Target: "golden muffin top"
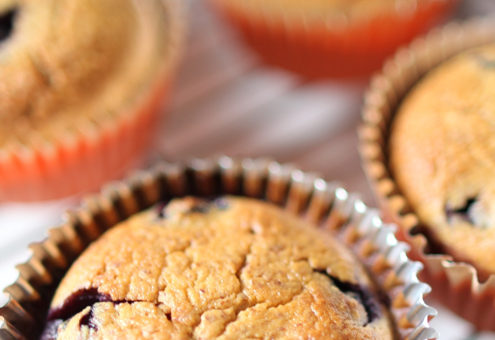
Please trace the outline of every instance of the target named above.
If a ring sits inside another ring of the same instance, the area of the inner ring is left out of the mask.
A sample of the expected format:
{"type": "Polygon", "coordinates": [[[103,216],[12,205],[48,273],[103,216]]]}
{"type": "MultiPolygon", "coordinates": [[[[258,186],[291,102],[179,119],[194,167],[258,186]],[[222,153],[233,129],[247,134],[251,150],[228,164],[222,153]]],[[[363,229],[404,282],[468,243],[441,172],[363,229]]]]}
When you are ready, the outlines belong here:
{"type": "Polygon", "coordinates": [[[250,199],[230,197],[211,202],[190,198],[172,200],[163,210],[155,208],[139,214],[116,226],[91,245],[75,262],[61,283],[52,302],[49,318],[53,334],[51,339],[120,339],[125,338],[158,339],[238,339],[245,338],[288,339],[303,338],[326,339],[393,339],[395,333],[386,307],[377,297],[375,288],[364,269],[350,251],[326,233],[311,226],[270,204],[250,199]]]}
{"type": "Polygon", "coordinates": [[[495,243],[495,181],[493,176],[495,165],[495,45],[490,45],[465,52],[449,60],[429,73],[407,96],[394,119],[389,143],[390,151],[390,165],[398,185],[423,223],[429,227],[437,239],[463,260],[474,262],[486,271],[495,272],[495,254],[492,250],[495,243]]]}

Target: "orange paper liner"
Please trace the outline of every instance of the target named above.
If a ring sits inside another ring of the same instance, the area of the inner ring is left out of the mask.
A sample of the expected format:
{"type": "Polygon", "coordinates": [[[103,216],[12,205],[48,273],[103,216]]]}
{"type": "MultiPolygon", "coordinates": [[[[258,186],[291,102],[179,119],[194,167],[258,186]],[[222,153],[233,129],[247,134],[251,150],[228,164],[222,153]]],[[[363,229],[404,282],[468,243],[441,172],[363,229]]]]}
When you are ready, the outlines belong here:
{"type": "Polygon", "coordinates": [[[228,194],[265,199],[278,205],[335,235],[349,246],[368,268],[381,288],[391,299],[391,311],[401,340],[416,340],[437,339],[438,333],[427,322],[437,311],[423,303],[423,297],[431,288],[418,280],[417,274],[422,268],[421,263],[410,261],[405,254],[408,245],[397,241],[393,234],[394,226],[382,224],[376,210],[367,208],[360,200],[335,184],[327,182],[311,173],[304,173],[292,167],[263,159],[249,159],[237,160],[225,157],[214,160],[196,159],[185,165],[162,163],[147,171],[138,173],[124,181],[113,183],[102,190],[101,194],[88,197],[80,208],[68,213],[63,224],[59,227],[50,230],[45,241],[31,245],[32,257],[24,264],[18,265],[19,276],[16,282],[4,290],[8,295],[8,301],[0,310],[0,338],[9,340],[34,339],[44,326],[46,313],[56,286],[71,264],[84,250],[93,241],[105,231],[124,219],[157,203],[188,195],[207,197],[228,194]]]}
{"type": "Polygon", "coordinates": [[[179,0],[157,0],[157,4],[163,6],[166,16],[168,30],[173,33],[167,34],[169,48],[152,80],[143,93],[136,97],[127,110],[118,113],[108,121],[99,125],[78,127],[78,132],[70,132],[54,141],[38,143],[31,148],[17,143],[0,148],[0,201],[31,201],[55,199],[74,194],[94,190],[110,179],[119,177],[139,160],[145,150],[151,143],[154,131],[160,118],[159,112],[168,96],[169,89],[180,52],[184,33],[184,10],[179,0]]]}
{"type": "Polygon", "coordinates": [[[412,235],[412,229],[418,225],[418,218],[408,204],[407,200],[401,193],[388,167],[387,141],[389,136],[389,129],[398,105],[410,89],[431,69],[461,51],[495,41],[495,25],[488,20],[475,19],[461,24],[454,23],[433,31],[426,36],[415,40],[409,47],[398,51],[394,57],[386,62],[381,73],[372,78],[370,87],[366,94],[362,113],[363,123],[359,130],[361,155],[364,169],[373,188],[386,221],[397,223],[400,228],[398,237],[412,245],[411,257],[422,262],[426,266],[420,277],[434,288],[433,296],[456,313],[474,324],[478,329],[495,331],[495,275],[490,275],[479,271],[472,265],[456,261],[452,256],[428,254],[428,248],[433,245],[424,234],[412,235]]]}
{"type": "Polygon", "coordinates": [[[261,56],[268,63],[280,66],[310,78],[320,78],[331,77],[340,78],[368,76],[380,68],[384,60],[395,52],[398,47],[410,42],[413,38],[443,21],[455,7],[459,0],[420,1],[406,13],[401,13],[394,8],[389,12],[367,18],[360,18],[353,21],[343,13],[322,13],[320,17],[310,17],[302,3],[300,13],[289,15],[281,3],[277,13],[273,13],[274,9],[267,10],[260,5],[260,8],[253,9],[251,4],[247,10],[241,1],[223,0],[210,0],[241,33],[244,38],[261,56]]]}

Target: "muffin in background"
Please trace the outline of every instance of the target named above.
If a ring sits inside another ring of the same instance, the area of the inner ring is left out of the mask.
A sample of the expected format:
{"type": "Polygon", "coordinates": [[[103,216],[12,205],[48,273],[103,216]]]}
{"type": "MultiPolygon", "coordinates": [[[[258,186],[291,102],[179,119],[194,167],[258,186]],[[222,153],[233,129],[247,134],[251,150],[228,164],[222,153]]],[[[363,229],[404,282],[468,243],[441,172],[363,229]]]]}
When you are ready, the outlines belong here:
{"type": "Polygon", "coordinates": [[[148,210],[118,224],[93,243],[74,263],[59,286],[51,304],[45,338],[62,340],[90,337],[101,339],[121,339],[125,337],[148,339],[162,338],[233,339],[262,338],[292,339],[299,338],[330,339],[396,339],[396,330],[386,303],[380,299],[377,288],[364,268],[350,250],[323,230],[319,230],[272,204],[252,199],[229,197],[212,202],[191,197],[172,200],[167,206],[148,210]]]}
{"type": "Polygon", "coordinates": [[[418,34],[423,33],[446,18],[455,7],[459,0],[362,0],[358,1],[336,0],[254,0],[250,1],[236,0],[210,0],[218,10],[224,14],[235,27],[239,29],[245,39],[261,56],[266,62],[285,68],[311,78],[336,77],[364,77],[379,69],[384,60],[400,46],[407,43],[418,34]]]}
{"type": "Polygon", "coordinates": [[[422,261],[426,268],[421,274],[421,279],[432,286],[435,298],[456,313],[474,324],[477,329],[495,331],[495,274],[493,246],[495,242],[492,181],[495,107],[493,97],[495,49],[495,27],[490,17],[450,24],[416,40],[387,61],[381,73],[373,77],[364,99],[363,123],[359,130],[361,155],[364,168],[383,214],[384,220],[397,223],[399,227],[397,235],[411,245],[410,257],[422,261]]]}
{"type": "Polygon", "coordinates": [[[487,277],[495,272],[495,176],[495,45],[489,45],[464,52],[431,71],[406,96],[393,121],[390,139],[390,167],[400,189],[432,239],[441,246],[442,251],[452,255],[456,260],[469,262],[477,268],[480,275],[487,277]]]}
{"type": "Polygon", "coordinates": [[[174,72],[183,34],[180,0],[123,0],[68,0],[21,1],[0,1],[0,30],[2,41],[0,48],[0,201],[11,200],[23,201],[52,199],[96,188],[106,181],[119,175],[138,160],[149,143],[174,72]]]}

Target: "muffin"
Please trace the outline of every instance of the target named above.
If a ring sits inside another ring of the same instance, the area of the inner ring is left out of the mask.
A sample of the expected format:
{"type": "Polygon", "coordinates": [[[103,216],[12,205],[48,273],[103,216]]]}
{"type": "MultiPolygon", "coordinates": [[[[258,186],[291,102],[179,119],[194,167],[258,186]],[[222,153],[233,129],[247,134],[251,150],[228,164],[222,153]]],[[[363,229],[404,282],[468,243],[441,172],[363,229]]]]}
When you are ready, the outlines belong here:
{"type": "Polygon", "coordinates": [[[48,318],[50,325],[48,331],[57,330],[54,334],[45,333],[43,339],[114,339],[129,338],[156,339],[160,338],[231,339],[247,338],[396,339],[396,333],[387,308],[366,271],[349,250],[322,230],[318,230],[271,204],[253,199],[229,197],[210,202],[190,197],[173,200],[163,208],[149,210],[134,216],[111,229],[90,246],[74,263],[62,281],[54,296],[48,318]]]}
{"type": "Polygon", "coordinates": [[[473,263],[478,270],[486,274],[495,274],[495,254],[492,249],[495,244],[495,183],[493,179],[495,164],[493,157],[495,150],[495,44],[463,52],[433,70],[413,88],[404,100],[393,122],[390,139],[390,167],[400,189],[431,236],[444,247],[444,251],[453,255],[455,259],[473,263]]]}
{"type": "Polygon", "coordinates": [[[425,0],[410,1],[406,0],[363,0],[357,1],[335,0],[271,0],[267,1],[257,0],[252,1],[232,0],[210,0],[242,34],[245,39],[260,55],[267,62],[301,74],[310,78],[339,77],[361,77],[368,76],[380,67],[385,58],[394,52],[396,48],[408,42],[416,35],[424,32],[444,19],[455,6],[458,0],[443,0],[439,1],[425,0]]]}
{"type": "Polygon", "coordinates": [[[360,133],[363,164],[386,220],[396,222],[400,228],[398,236],[412,245],[412,257],[423,262],[426,268],[421,278],[433,286],[436,298],[480,329],[495,330],[493,322],[495,297],[495,258],[493,253],[495,217],[492,179],[493,127],[495,120],[495,104],[492,87],[495,82],[495,27],[492,22],[475,20],[459,25],[450,25],[416,41],[387,62],[382,73],[374,78],[365,98],[362,127],[360,133]]]}
{"type": "Polygon", "coordinates": [[[138,158],[148,144],[158,117],[157,112],[166,94],[174,69],[182,33],[178,1],[171,0],[159,1],[113,0],[27,1],[3,0],[0,4],[0,200],[28,200],[51,199],[98,187],[103,181],[118,175],[138,158]]]}
{"type": "Polygon", "coordinates": [[[18,340],[43,338],[130,337],[138,337],[181,338],[247,337],[260,332],[278,338],[283,336],[309,338],[350,338],[414,340],[438,339],[438,333],[428,325],[437,312],[422,300],[431,288],[417,278],[422,264],[409,260],[406,254],[407,245],[395,239],[393,226],[383,224],[375,209],[368,208],[355,196],[337,185],[291,167],[263,159],[236,159],[221,157],[217,159],[195,159],[185,164],[161,162],[149,170],[139,172],[121,182],[113,182],[97,194],[86,197],[80,207],[68,212],[61,226],[49,230],[47,240],[29,245],[33,255],[26,263],[15,266],[19,271],[18,280],[4,290],[8,301],[0,307],[0,338],[18,340]]]}

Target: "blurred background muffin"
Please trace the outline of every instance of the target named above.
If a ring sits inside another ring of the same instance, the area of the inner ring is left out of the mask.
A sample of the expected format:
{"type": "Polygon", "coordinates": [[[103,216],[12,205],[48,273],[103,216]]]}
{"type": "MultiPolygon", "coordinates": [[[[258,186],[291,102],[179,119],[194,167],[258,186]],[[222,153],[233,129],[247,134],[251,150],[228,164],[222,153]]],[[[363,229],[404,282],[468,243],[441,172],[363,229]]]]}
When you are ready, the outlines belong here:
{"type": "Polygon", "coordinates": [[[73,0],[19,1],[0,1],[0,24],[2,39],[0,47],[0,200],[29,200],[52,199],[98,187],[103,181],[118,175],[139,157],[150,140],[152,129],[158,117],[157,113],[172,77],[182,37],[182,32],[178,6],[179,2],[174,0],[124,1],[73,0]]]}
{"type": "Polygon", "coordinates": [[[386,57],[395,51],[397,47],[408,42],[416,35],[424,32],[443,20],[453,9],[458,0],[359,0],[355,1],[341,0],[271,0],[267,1],[261,0],[246,1],[240,0],[211,0],[216,6],[242,33],[247,42],[268,62],[302,74],[311,78],[332,77],[358,77],[367,76],[379,68],[386,57]]]}
{"type": "Polygon", "coordinates": [[[495,141],[494,137],[495,107],[494,93],[495,75],[495,29],[492,18],[486,20],[474,19],[461,24],[451,24],[416,41],[390,59],[382,73],[374,77],[366,96],[363,112],[363,125],[360,133],[363,164],[385,218],[399,224],[398,235],[412,245],[411,256],[423,262],[426,266],[422,276],[434,289],[436,298],[459,315],[473,323],[477,329],[495,331],[495,252],[495,201],[493,180],[495,141]]]}
{"type": "Polygon", "coordinates": [[[484,277],[495,273],[495,180],[495,44],[462,53],[433,70],[411,90],[400,107],[393,122],[389,144],[390,150],[390,167],[400,189],[432,238],[442,245],[442,251],[452,255],[457,259],[474,264],[484,277]]]}

